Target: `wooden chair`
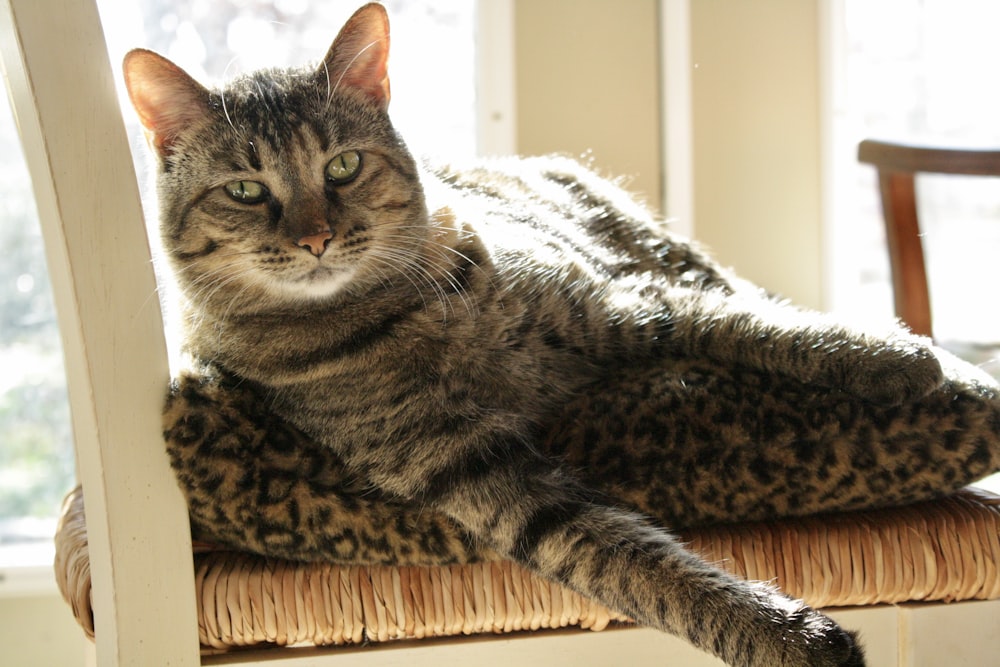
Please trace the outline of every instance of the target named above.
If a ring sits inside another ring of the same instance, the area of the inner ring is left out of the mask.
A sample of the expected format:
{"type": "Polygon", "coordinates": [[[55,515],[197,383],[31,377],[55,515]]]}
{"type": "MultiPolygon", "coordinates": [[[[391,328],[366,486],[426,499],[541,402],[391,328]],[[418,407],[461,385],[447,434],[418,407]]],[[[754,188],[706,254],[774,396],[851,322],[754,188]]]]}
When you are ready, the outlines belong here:
{"type": "MultiPolygon", "coordinates": [[[[83,538],[75,565],[58,573],[84,592],[70,599],[81,623],[95,635],[97,665],[192,667],[199,664],[335,665],[342,667],[394,664],[449,666],[551,665],[558,660],[581,664],[660,664],[668,655],[672,663],[688,667],[720,664],[674,637],[644,629],[596,633],[530,633],[516,640],[388,642],[376,647],[317,649],[204,651],[224,622],[243,629],[257,621],[270,622],[257,603],[279,609],[275,626],[253,631],[249,644],[292,642],[286,622],[314,628],[320,620],[305,606],[336,595],[316,588],[297,594],[310,572],[287,565],[266,586],[226,595],[219,587],[218,565],[200,565],[212,573],[196,580],[186,507],[169,467],[160,432],[160,410],[168,374],[166,349],[136,182],[94,0],[62,0],[57,12],[38,0],[0,0],[0,57],[34,185],[65,349],[80,480],[86,495],[85,521],[75,524],[83,538]],[[270,592],[287,596],[283,607],[270,592]]],[[[707,538],[706,547],[730,545],[710,559],[731,564],[748,577],[772,579],[825,605],[832,593],[857,591],[847,604],[883,604],[833,613],[847,627],[865,628],[872,664],[947,664],[961,650],[984,663],[1000,651],[994,620],[999,610],[1000,509],[973,493],[951,503],[882,513],[735,528],[707,538]],[[899,605],[906,600],[970,600],[960,605],[899,605]],[[915,652],[927,661],[910,661],[915,652]]],[[[398,575],[384,572],[389,589],[366,588],[364,604],[399,628],[404,620],[383,599],[398,575]]],[[[274,574],[278,569],[259,563],[236,567],[236,580],[258,569],[274,574]]],[[[497,579],[512,578],[513,589],[525,586],[507,564],[499,564],[497,579]]],[[[467,591],[451,587],[454,610],[461,613],[467,591]]],[[[457,572],[443,567],[440,581],[457,572]]],[[[496,604],[517,600],[513,593],[496,604]]]]}
{"type": "Polygon", "coordinates": [[[917,334],[933,336],[932,314],[916,196],[915,177],[917,173],[983,176],[1000,176],[1000,150],[968,150],[921,147],[866,139],[859,144],[858,161],[876,166],[877,171],[891,268],[896,315],[917,334]]]}

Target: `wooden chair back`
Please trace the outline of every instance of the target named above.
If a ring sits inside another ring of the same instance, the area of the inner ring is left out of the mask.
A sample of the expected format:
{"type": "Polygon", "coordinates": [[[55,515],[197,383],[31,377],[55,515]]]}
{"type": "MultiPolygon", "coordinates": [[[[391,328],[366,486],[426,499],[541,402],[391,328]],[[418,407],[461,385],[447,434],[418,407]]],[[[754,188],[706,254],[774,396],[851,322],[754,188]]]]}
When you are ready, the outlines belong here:
{"type": "Polygon", "coordinates": [[[876,166],[877,171],[890,263],[896,315],[917,334],[933,336],[932,313],[916,195],[915,175],[919,173],[982,176],[1000,176],[1000,150],[975,150],[921,147],[866,139],[859,144],[858,161],[876,166]]]}

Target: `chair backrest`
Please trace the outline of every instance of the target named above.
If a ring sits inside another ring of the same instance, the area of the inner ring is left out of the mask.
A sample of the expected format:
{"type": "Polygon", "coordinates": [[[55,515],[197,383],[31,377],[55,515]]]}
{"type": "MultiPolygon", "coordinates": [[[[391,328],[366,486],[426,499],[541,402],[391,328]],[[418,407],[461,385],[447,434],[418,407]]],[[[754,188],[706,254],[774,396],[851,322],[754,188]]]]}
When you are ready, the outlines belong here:
{"type": "Polygon", "coordinates": [[[921,147],[865,139],[859,144],[858,157],[860,162],[874,165],[877,170],[890,262],[896,315],[917,334],[933,336],[932,315],[916,198],[915,177],[917,173],[983,176],[1000,176],[1000,150],[973,150],[921,147]]]}
{"type": "Polygon", "coordinates": [[[85,496],[98,665],[173,665],[177,667],[200,664],[190,535],[186,505],[170,469],[161,433],[160,417],[168,376],[166,348],[137,185],[95,0],[63,0],[55,11],[52,4],[35,0],[0,0],[0,58],[33,184],[64,347],[79,476],[85,496]]]}

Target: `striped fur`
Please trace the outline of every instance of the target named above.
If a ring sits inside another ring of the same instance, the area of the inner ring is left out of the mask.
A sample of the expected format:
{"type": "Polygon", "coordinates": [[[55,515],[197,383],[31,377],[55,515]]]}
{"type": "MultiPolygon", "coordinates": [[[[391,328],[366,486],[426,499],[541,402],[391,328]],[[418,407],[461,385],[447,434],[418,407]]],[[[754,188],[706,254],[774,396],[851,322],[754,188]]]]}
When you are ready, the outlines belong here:
{"type": "Polygon", "coordinates": [[[411,158],[386,116],[388,28],[381,6],[367,5],[348,22],[318,69],[258,72],[211,92],[156,54],[135,51],[126,59],[126,82],[160,161],[161,231],[185,302],[187,351],[225,381],[180,378],[168,408],[165,427],[171,453],[200,525],[253,523],[253,503],[267,508],[267,530],[220,530],[230,541],[280,555],[419,561],[425,557],[459,561],[493,550],[653,627],[677,634],[733,665],[862,665],[857,640],[824,616],[763,585],[738,581],[689,554],[662,525],[905,501],[946,492],[999,467],[997,389],[990,381],[899,328],[873,335],[780,303],[721,268],[694,245],[671,235],[617,187],[572,161],[555,158],[499,161],[467,168],[423,169],[411,158]],[[359,543],[342,500],[362,498],[371,522],[407,517],[359,543]],[[633,455],[646,446],[662,479],[633,484],[638,467],[615,471],[614,459],[633,455]],[[942,449],[900,422],[924,423],[923,410],[952,438],[942,449]],[[331,181],[329,166],[347,151],[360,153],[360,171],[349,180],[331,181]],[[265,186],[267,195],[242,204],[225,192],[231,183],[265,186]],[[424,552],[413,535],[425,529],[443,537],[424,552]],[[289,478],[288,455],[306,456],[302,477],[289,478]],[[741,406],[729,419],[705,424],[703,416],[741,406]],[[238,454],[268,457],[272,461],[246,460],[244,476],[236,476],[238,454]],[[246,503],[240,512],[224,511],[222,496],[246,503]],[[817,423],[793,426],[797,405],[817,423]],[[923,458],[906,455],[910,438],[927,453],[923,458]],[[685,380],[700,378],[709,391],[688,391],[685,380]],[[634,506],[662,519],[659,525],[621,505],[634,506]],[[201,461],[213,455],[229,461],[218,469],[201,461]],[[715,404],[713,391],[738,395],[715,404]],[[853,441],[852,423],[869,438],[853,441]],[[868,458],[847,453],[871,445],[868,458]]]}

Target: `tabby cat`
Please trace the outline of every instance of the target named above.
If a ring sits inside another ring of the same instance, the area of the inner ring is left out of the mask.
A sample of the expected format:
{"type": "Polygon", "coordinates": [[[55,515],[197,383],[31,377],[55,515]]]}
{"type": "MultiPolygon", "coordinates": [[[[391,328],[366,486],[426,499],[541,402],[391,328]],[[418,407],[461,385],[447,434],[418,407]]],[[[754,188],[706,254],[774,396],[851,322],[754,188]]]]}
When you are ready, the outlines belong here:
{"type": "Polygon", "coordinates": [[[617,187],[572,161],[554,158],[498,161],[462,168],[425,168],[413,160],[388,119],[388,22],[383,8],[366,4],[347,22],[318,68],[253,72],[218,90],[207,90],[172,63],[150,51],[134,50],[124,61],[128,91],[157,156],[162,241],[184,298],[186,345],[196,367],[176,379],[164,419],[168,445],[199,534],[234,546],[290,558],[409,563],[456,562],[497,554],[742,667],[863,665],[858,639],[825,617],[769,587],[736,579],[699,560],[662,527],[900,503],[947,493],[1000,467],[1000,397],[992,380],[899,328],[873,335],[779,302],[722,269],[692,244],[672,236],[617,187]]]}

